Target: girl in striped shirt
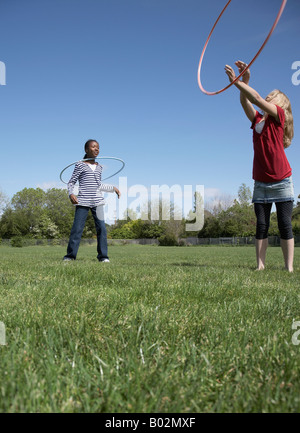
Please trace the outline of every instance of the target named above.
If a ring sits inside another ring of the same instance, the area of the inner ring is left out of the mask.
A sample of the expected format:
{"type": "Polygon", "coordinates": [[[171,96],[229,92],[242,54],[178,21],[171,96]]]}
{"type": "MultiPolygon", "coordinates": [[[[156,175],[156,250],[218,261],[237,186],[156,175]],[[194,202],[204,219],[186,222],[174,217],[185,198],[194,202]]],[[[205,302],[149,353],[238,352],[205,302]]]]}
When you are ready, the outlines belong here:
{"type": "Polygon", "coordinates": [[[76,258],[79,246],[86,220],[89,210],[91,210],[95,223],[97,235],[97,257],[100,262],[109,262],[107,251],[107,236],[104,218],[104,199],[102,191],[109,192],[115,192],[120,198],[120,191],[114,186],[101,183],[102,170],[102,166],[97,163],[95,159],[99,154],[99,143],[95,140],[88,140],[85,144],[85,154],[84,159],[92,158],[88,161],[80,161],[76,163],[73,173],[68,183],[68,187],[69,197],[71,201],[76,207],[74,220],[67,249],[67,253],[64,257],[64,261],[76,260],[76,258]],[[79,192],[77,197],[73,194],[75,183],[79,181],[79,192]]]}

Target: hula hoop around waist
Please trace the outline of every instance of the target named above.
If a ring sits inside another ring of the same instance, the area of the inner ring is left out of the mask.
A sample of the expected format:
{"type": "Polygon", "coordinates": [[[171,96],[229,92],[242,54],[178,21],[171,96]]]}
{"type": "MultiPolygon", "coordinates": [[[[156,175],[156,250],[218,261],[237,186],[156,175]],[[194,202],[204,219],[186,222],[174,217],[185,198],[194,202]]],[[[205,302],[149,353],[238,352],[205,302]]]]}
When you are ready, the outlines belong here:
{"type": "Polygon", "coordinates": [[[122,167],[117,171],[111,175],[101,180],[103,181],[108,179],[114,176],[124,169],[125,163],[122,159],[114,157],[109,157],[103,156],[105,157],[88,158],[76,161],[70,164],[63,169],[60,174],[60,180],[65,184],[69,183],[67,182],[65,182],[62,178],[63,173],[70,167],[73,165],[74,165],[79,162],[83,162],[98,159],[107,159],[120,161],[122,163],[122,167]]]}

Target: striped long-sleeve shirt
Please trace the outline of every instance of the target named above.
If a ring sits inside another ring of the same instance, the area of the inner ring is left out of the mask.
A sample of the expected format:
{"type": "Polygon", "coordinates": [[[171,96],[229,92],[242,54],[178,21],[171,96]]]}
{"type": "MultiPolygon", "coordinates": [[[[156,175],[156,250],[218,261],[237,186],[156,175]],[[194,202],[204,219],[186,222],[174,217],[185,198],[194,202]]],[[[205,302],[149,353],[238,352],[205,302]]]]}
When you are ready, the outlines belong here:
{"type": "Polygon", "coordinates": [[[78,180],[79,184],[79,192],[77,197],[78,201],[78,205],[82,206],[91,207],[95,207],[99,205],[104,205],[105,203],[102,191],[109,192],[113,192],[115,188],[111,185],[101,183],[102,170],[102,166],[98,163],[94,171],[89,164],[80,161],[76,163],[73,173],[68,183],[68,190],[69,196],[73,193],[75,184],[78,180]]]}

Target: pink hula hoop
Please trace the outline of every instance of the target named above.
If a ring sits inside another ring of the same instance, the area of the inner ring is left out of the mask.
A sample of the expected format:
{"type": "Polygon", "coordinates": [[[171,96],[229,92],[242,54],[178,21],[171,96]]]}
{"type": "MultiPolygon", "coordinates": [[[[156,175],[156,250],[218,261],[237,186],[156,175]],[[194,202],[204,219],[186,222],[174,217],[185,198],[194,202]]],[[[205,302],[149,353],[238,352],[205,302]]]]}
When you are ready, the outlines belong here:
{"type": "Polygon", "coordinates": [[[220,93],[224,91],[233,85],[246,71],[254,62],[261,52],[265,46],[272,34],[276,27],[286,5],[287,0],[283,0],[281,6],[274,23],[270,31],[261,47],[254,57],[244,70],[228,85],[222,89],[217,91],[213,92],[206,91],[203,87],[201,82],[200,75],[202,65],[205,52],[210,39],[213,32],[218,22],[228,6],[232,2],[229,0],[223,9],[216,21],[211,31],[210,32],[205,44],[200,58],[197,77],[198,79],[198,84],[202,92],[208,95],[215,95],[220,93]]]}

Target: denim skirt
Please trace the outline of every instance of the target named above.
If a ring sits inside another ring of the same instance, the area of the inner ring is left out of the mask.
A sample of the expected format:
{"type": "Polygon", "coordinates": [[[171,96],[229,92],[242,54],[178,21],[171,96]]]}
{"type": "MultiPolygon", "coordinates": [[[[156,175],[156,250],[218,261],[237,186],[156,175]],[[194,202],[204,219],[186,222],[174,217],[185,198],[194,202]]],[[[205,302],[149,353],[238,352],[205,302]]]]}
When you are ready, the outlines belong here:
{"type": "Polygon", "coordinates": [[[286,178],[281,181],[267,183],[258,181],[254,181],[254,188],[252,202],[255,203],[268,203],[290,201],[294,201],[294,189],[291,175],[290,177],[286,178]]]}

